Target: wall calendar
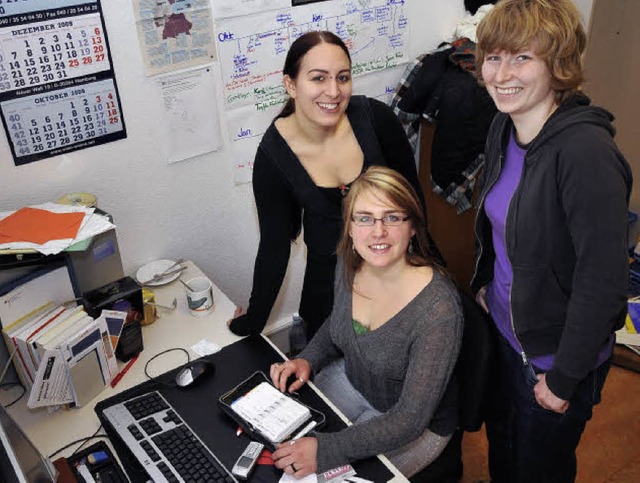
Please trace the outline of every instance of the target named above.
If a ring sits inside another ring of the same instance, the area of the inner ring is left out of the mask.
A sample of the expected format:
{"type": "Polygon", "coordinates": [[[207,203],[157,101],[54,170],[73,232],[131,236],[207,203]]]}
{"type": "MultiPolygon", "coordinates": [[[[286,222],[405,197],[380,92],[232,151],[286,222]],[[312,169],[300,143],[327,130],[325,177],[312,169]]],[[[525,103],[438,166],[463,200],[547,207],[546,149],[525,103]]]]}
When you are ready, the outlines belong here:
{"type": "Polygon", "coordinates": [[[0,0],[0,113],[16,166],[46,158],[124,138],[126,131],[106,34],[100,0],[0,0]]]}

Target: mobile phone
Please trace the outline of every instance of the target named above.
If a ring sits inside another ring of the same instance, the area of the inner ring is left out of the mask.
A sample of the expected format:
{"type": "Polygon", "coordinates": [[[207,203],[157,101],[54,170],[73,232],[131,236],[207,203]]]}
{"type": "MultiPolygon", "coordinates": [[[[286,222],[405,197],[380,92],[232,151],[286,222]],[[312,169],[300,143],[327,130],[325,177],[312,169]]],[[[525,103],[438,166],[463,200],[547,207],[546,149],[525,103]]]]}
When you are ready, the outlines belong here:
{"type": "Polygon", "coordinates": [[[232,468],[232,474],[242,480],[246,480],[254,466],[264,446],[262,443],[252,441],[245,449],[232,468]]]}

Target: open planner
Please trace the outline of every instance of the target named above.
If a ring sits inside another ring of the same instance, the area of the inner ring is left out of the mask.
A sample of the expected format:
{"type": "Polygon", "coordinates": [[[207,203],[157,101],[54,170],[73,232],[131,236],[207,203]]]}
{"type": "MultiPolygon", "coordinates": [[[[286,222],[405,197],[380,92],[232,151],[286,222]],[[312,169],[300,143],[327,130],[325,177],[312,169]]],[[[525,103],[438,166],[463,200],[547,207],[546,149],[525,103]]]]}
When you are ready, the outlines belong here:
{"type": "Polygon", "coordinates": [[[325,421],[324,414],[310,408],[287,394],[282,393],[272,385],[263,372],[257,372],[220,398],[220,403],[224,411],[234,419],[247,431],[272,446],[300,434],[307,428],[316,428],[325,421]]]}
{"type": "Polygon", "coordinates": [[[286,396],[269,383],[263,382],[251,390],[244,396],[231,403],[231,408],[273,443],[279,443],[292,434],[300,425],[308,420],[311,416],[309,408],[286,396]]]}

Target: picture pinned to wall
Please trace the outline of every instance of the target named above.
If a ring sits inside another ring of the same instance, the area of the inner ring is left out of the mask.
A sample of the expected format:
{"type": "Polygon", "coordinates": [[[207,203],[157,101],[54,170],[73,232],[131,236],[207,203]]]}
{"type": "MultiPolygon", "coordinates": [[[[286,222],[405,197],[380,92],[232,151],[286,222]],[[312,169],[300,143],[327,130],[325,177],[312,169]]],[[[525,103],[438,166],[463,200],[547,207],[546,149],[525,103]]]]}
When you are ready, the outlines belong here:
{"type": "Polygon", "coordinates": [[[145,64],[147,75],[155,75],[210,63],[216,59],[212,17],[209,0],[156,0],[151,2],[147,0],[134,0],[133,5],[138,31],[138,37],[145,64]]]}
{"type": "Polygon", "coordinates": [[[125,138],[126,131],[101,8],[100,0],[35,0],[28,2],[3,2],[0,6],[0,113],[16,166],[125,138]]]}

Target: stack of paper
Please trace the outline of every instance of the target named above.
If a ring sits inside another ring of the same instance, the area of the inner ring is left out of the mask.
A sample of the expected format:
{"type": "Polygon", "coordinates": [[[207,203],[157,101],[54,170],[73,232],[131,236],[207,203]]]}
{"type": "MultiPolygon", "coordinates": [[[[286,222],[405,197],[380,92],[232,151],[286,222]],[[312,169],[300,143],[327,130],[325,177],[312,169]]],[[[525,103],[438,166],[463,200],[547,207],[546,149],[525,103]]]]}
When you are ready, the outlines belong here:
{"type": "Polygon", "coordinates": [[[59,253],[74,244],[107,231],[115,227],[106,216],[95,213],[95,209],[82,206],[64,205],[49,202],[24,208],[14,211],[0,213],[0,249],[33,249],[47,255],[59,253]]]}

